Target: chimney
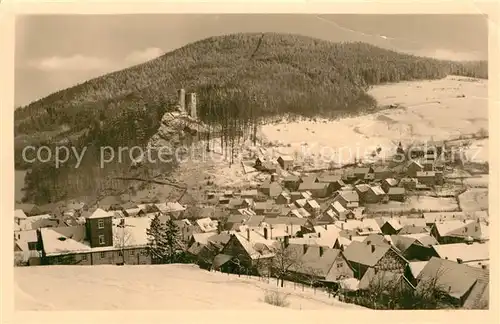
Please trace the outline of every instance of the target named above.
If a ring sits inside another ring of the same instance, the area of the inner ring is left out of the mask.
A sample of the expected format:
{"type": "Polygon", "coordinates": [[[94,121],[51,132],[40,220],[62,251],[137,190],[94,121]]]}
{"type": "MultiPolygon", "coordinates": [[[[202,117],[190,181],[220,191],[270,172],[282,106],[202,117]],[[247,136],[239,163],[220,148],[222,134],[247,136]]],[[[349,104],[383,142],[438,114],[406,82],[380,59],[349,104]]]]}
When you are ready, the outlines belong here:
{"type": "Polygon", "coordinates": [[[484,265],[484,264],[480,267],[483,269],[487,269],[487,265],[484,265]]]}
{"type": "Polygon", "coordinates": [[[308,248],[307,244],[303,244],[303,254],[305,254],[306,253],[308,248]]]}
{"type": "Polygon", "coordinates": [[[371,252],[374,253],[375,251],[375,245],[371,245],[371,252]]]}
{"type": "Polygon", "coordinates": [[[324,250],[322,246],[320,246],[319,249],[319,256],[322,257],[323,255],[324,250]]]}
{"type": "Polygon", "coordinates": [[[267,239],[268,239],[268,230],[265,226],[264,231],[264,238],[267,239]]]}
{"type": "Polygon", "coordinates": [[[460,258],[457,258],[457,262],[458,264],[462,264],[463,262],[464,261],[460,258]]]}
{"type": "Polygon", "coordinates": [[[247,240],[250,241],[250,229],[248,228],[246,229],[247,233],[247,240]]]}
{"type": "Polygon", "coordinates": [[[179,89],[178,92],[178,103],[180,107],[181,111],[183,111],[184,112],[186,107],[185,106],[185,90],[183,89],[179,89]]]}

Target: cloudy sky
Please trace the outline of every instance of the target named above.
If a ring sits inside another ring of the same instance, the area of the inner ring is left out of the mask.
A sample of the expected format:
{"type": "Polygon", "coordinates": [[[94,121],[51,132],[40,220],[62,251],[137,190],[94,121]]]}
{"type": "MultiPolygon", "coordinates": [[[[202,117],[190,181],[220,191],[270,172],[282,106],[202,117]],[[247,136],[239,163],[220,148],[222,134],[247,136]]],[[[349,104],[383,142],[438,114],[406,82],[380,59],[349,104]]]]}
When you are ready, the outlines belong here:
{"type": "Polygon", "coordinates": [[[94,77],[146,61],[197,40],[212,36],[240,32],[282,32],[306,35],[332,41],[364,41],[382,47],[415,54],[445,59],[464,60],[487,59],[488,45],[487,20],[484,16],[462,15],[276,15],[207,15],[166,14],[160,15],[68,15],[21,16],[16,20],[15,103],[16,107],[27,104],[57,91],[94,77]]]}

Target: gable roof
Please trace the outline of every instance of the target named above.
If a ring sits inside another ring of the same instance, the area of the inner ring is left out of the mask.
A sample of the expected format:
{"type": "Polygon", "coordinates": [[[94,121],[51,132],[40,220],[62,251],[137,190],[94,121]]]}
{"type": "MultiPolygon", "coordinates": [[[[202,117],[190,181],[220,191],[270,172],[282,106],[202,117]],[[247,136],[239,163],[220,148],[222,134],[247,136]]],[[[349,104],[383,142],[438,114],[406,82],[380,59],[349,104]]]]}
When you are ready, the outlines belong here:
{"type": "Polygon", "coordinates": [[[402,273],[398,272],[377,270],[369,267],[359,282],[358,289],[361,290],[375,289],[382,289],[390,287],[393,287],[398,284],[401,280],[405,280],[402,273]]]}
{"type": "Polygon", "coordinates": [[[354,190],[344,190],[339,192],[339,196],[340,196],[346,200],[348,202],[359,202],[359,197],[358,193],[354,190]]]}
{"type": "Polygon", "coordinates": [[[465,263],[473,261],[485,260],[489,260],[489,245],[486,241],[486,243],[472,243],[474,244],[459,243],[436,245],[432,246],[434,250],[441,259],[446,259],[452,261],[457,261],[457,259],[461,259],[465,263]]]}
{"type": "Polygon", "coordinates": [[[399,183],[398,182],[395,178],[387,178],[382,181],[390,185],[391,186],[395,186],[399,183]]]}
{"type": "Polygon", "coordinates": [[[362,193],[364,193],[370,190],[370,185],[363,183],[359,184],[358,183],[355,187],[356,190],[362,193]]]}
{"type": "Polygon", "coordinates": [[[113,217],[114,216],[113,212],[108,212],[100,208],[97,208],[94,212],[87,217],[85,218],[91,219],[104,218],[113,217]]]}
{"type": "Polygon", "coordinates": [[[438,243],[436,239],[431,235],[428,233],[418,233],[414,234],[399,234],[399,236],[402,236],[410,238],[415,239],[417,243],[421,244],[423,246],[429,247],[433,245],[437,245],[438,243]]]}
{"type": "Polygon", "coordinates": [[[374,194],[378,196],[383,195],[385,195],[385,193],[381,187],[379,186],[371,186],[370,189],[374,194]]]}
{"type": "Polygon", "coordinates": [[[266,239],[259,234],[255,232],[250,230],[249,232],[238,232],[233,234],[234,239],[238,240],[238,241],[247,253],[250,258],[252,259],[267,258],[275,256],[273,248],[274,241],[266,239]],[[247,240],[246,236],[248,233],[250,236],[250,240],[247,240]]]}
{"type": "Polygon", "coordinates": [[[302,182],[299,186],[298,190],[300,191],[305,190],[322,190],[327,188],[328,186],[328,184],[327,183],[317,182],[302,182]]]}
{"type": "Polygon", "coordinates": [[[487,282],[489,279],[489,274],[488,270],[468,266],[464,264],[460,264],[452,261],[441,259],[433,256],[427,263],[418,276],[419,282],[416,287],[417,291],[425,289],[427,283],[428,283],[435,279],[437,288],[452,297],[459,299],[465,296],[477,282],[487,282]]]}
{"type": "Polygon", "coordinates": [[[280,155],[279,158],[280,158],[284,161],[288,161],[290,162],[294,161],[293,157],[286,155],[280,155]]]}
{"type": "Polygon", "coordinates": [[[43,244],[43,248],[47,256],[56,255],[66,254],[80,252],[90,252],[91,250],[90,246],[77,241],[59,233],[51,228],[41,228],[40,232],[43,244]]]}
{"type": "Polygon", "coordinates": [[[22,209],[16,209],[14,212],[14,218],[17,219],[26,219],[27,217],[25,213],[22,209]]]}
{"type": "Polygon", "coordinates": [[[405,188],[399,187],[390,187],[388,191],[388,195],[404,195],[406,191],[405,188]]]}
{"type": "Polygon", "coordinates": [[[353,262],[371,267],[377,264],[377,263],[391,248],[389,244],[383,245],[373,245],[375,248],[373,252],[372,251],[372,244],[368,244],[364,242],[353,241],[344,249],[344,255],[349,262],[353,262]]]}
{"type": "Polygon", "coordinates": [[[339,254],[340,254],[342,250],[319,246],[308,246],[305,254],[300,257],[299,266],[297,267],[292,267],[294,271],[305,274],[312,275],[325,278],[339,254]],[[322,254],[320,257],[320,250],[322,250],[322,254]]]}
{"type": "Polygon", "coordinates": [[[217,226],[218,222],[216,221],[214,221],[209,218],[202,218],[196,220],[196,223],[203,232],[212,232],[217,231],[217,226]]]}

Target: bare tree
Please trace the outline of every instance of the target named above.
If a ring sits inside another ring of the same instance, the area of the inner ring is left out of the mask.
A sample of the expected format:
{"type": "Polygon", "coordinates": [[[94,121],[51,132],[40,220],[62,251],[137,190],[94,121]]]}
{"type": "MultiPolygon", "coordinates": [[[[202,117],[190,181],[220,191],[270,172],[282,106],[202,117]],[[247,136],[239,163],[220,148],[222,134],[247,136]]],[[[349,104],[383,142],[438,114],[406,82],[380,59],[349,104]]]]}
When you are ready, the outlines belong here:
{"type": "Polygon", "coordinates": [[[273,275],[277,278],[277,284],[281,281],[281,287],[285,286],[284,285],[284,280],[289,273],[293,269],[300,269],[301,265],[301,254],[294,248],[289,247],[291,246],[286,246],[284,242],[277,242],[274,251],[275,255],[272,261],[272,271],[273,275]]]}
{"type": "Polygon", "coordinates": [[[313,267],[309,267],[303,266],[301,271],[304,275],[304,277],[309,286],[314,289],[314,293],[316,290],[316,285],[321,282],[320,278],[322,275],[321,271],[318,269],[313,267]]]}
{"type": "Polygon", "coordinates": [[[119,248],[122,259],[122,262],[125,263],[125,257],[124,253],[125,247],[129,246],[134,243],[133,242],[133,237],[129,230],[125,227],[127,227],[125,223],[126,222],[122,222],[118,225],[117,226],[116,231],[113,232],[113,238],[114,246],[119,248]]]}

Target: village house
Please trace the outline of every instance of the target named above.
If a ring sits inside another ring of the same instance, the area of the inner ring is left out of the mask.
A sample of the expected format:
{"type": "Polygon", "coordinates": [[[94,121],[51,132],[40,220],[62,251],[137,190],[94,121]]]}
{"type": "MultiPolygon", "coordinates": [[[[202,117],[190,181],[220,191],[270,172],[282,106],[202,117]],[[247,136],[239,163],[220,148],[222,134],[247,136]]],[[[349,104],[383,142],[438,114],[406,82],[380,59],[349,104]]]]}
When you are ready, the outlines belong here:
{"type": "Polygon", "coordinates": [[[203,233],[216,232],[218,229],[218,222],[213,220],[209,218],[202,218],[195,220],[196,227],[197,225],[199,229],[199,232],[203,233]]]}
{"type": "Polygon", "coordinates": [[[389,244],[379,245],[372,244],[369,240],[365,242],[352,241],[344,250],[344,254],[353,269],[355,274],[355,278],[361,279],[369,268],[373,268],[379,271],[388,271],[404,273],[406,267],[407,261],[398,251],[389,244]]]}
{"type": "Polygon", "coordinates": [[[385,166],[378,166],[374,168],[374,178],[379,180],[383,180],[389,178],[390,178],[393,176],[393,172],[392,171],[389,167],[385,166]]]}
{"type": "Polygon", "coordinates": [[[321,208],[319,204],[315,201],[317,200],[308,200],[303,208],[309,212],[312,216],[313,217],[317,217],[320,213],[321,208]]]}
{"type": "Polygon", "coordinates": [[[267,181],[262,184],[259,189],[264,194],[272,198],[274,198],[278,197],[283,190],[282,186],[278,183],[278,182],[270,180],[272,181],[267,181]]]}
{"type": "Polygon", "coordinates": [[[253,199],[258,196],[258,190],[256,189],[249,189],[247,190],[243,190],[240,195],[241,198],[246,199],[253,199]]]}
{"type": "Polygon", "coordinates": [[[41,256],[39,250],[37,231],[35,230],[23,230],[21,231],[16,231],[14,241],[14,254],[17,264],[34,265],[38,265],[41,256]]]}
{"type": "Polygon", "coordinates": [[[410,160],[412,161],[409,161],[406,167],[406,175],[411,178],[417,178],[417,174],[418,172],[422,172],[424,168],[423,168],[422,164],[414,160],[410,160]]]}
{"type": "Polygon", "coordinates": [[[283,232],[287,234],[287,236],[294,237],[302,230],[302,227],[307,226],[308,222],[307,218],[287,217],[278,217],[274,218],[266,218],[265,223],[274,228],[272,229],[279,229],[283,232]]]}
{"type": "Polygon", "coordinates": [[[351,212],[351,211],[345,208],[339,201],[336,201],[332,203],[327,207],[327,212],[331,210],[334,214],[337,220],[341,220],[342,221],[348,218],[348,216],[351,212]]]}
{"type": "Polygon", "coordinates": [[[437,181],[436,172],[432,171],[420,171],[418,172],[417,172],[416,176],[418,180],[418,183],[428,186],[432,187],[437,184],[437,181]]]}
{"type": "Polygon", "coordinates": [[[182,219],[185,211],[186,210],[186,206],[184,206],[177,202],[168,202],[166,203],[161,203],[155,204],[156,208],[163,214],[168,216],[174,219],[182,219]]]}
{"type": "Polygon", "coordinates": [[[416,287],[417,292],[425,290],[431,283],[449,297],[449,301],[459,307],[467,309],[487,309],[489,305],[489,269],[471,267],[449,260],[432,257],[426,264],[419,274],[417,278],[418,283],[416,287]]]}
{"type": "Polygon", "coordinates": [[[258,215],[262,215],[264,214],[266,210],[272,209],[275,205],[273,200],[266,200],[268,201],[260,202],[255,202],[253,205],[253,211],[258,215]]]}
{"type": "Polygon", "coordinates": [[[367,236],[371,234],[381,234],[380,228],[375,220],[370,218],[366,218],[361,220],[348,219],[344,221],[337,221],[333,224],[346,233],[353,236],[367,236]]]}
{"type": "Polygon", "coordinates": [[[440,244],[460,243],[464,243],[476,241],[485,241],[489,240],[489,226],[483,222],[476,220],[452,220],[437,222],[431,227],[431,235],[433,235],[440,244]]]}
{"type": "Polygon", "coordinates": [[[303,208],[298,208],[294,209],[291,209],[289,212],[286,216],[291,217],[304,218],[308,218],[312,216],[308,211],[303,208]]]}
{"type": "Polygon", "coordinates": [[[388,192],[390,188],[395,187],[398,185],[398,181],[394,178],[385,178],[382,182],[381,186],[384,191],[385,192],[387,193],[388,192]]]}
{"type": "Polygon", "coordinates": [[[386,195],[386,194],[382,189],[380,186],[370,186],[369,188],[364,195],[364,201],[367,203],[378,203],[382,201],[386,195]]]}
{"type": "Polygon", "coordinates": [[[301,183],[305,183],[307,184],[314,183],[318,182],[318,176],[315,174],[312,174],[308,175],[303,175],[301,178],[301,183]]]}
{"type": "Polygon", "coordinates": [[[399,293],[406,291],[413,291],[414,287],[409,280],[405,277],[405,273],[400,271],[382,270],[378,270],[375,268],[368,268],[368,269],[359,282],[358,287],[358,294],[361,292],[373,290],[378,291],[384,290],[399,293]]]}
{"type": "Polygon", "coordinates": [[[339,175],[323,174],[317,178],[316,182],[323,183],[327,183],[328,185],[328,195],[330,195],[334,192],[346,185],[339,175]]]}
{"type": "Polygon", "coordinates": [[[333,199],[333,203],[334,202],[338,201],[343,207],[347,209],[352,208],[359,207],[359,196],[357,192],[353,190],[344,190],[346,191],[342,191],[338,192],[337,196],[333,199]]]}
{"type": "Polygon", "coordinates": [[[363,183],[361,183],[354,186],[354,190],[358,193],[359,199],[360,202],[364,202],[366,193],[370,190],[370,185],[363,183]]]}
{"type": "Polygon", "coordinates": [[[25,203],[23,204],[16,204],[15,209],[23,211],[25,215],[29,216],[33,216],[42,214],[43,213],[38,206],[34,204],[25,203]]]}
{"type": "Polygon", "coordinates": [[[433,249],[434,244],[435,245],[439,243],[433,237],[428,234],[422,233],[423,234],[401,235],[390,235],[391,244],[400,251],[400,252],[407,260],[412,261],[428,261],[431,257],[436,255],[433,249]]]}
{"type": "Polygon", "coordinates": [[[194,259],[199,266],[204,269],[209,269],[212,267],[212,263],[215,257],[222,249],[227,243],[234,232],[228,233],[222,233],[218,234],[210,233],[202,233],[194,234],[188,246],[189,247],[187,251],[194,259]]]}
{"type": "Polygon", "coordinates": [[[254,274],[261,275],[269,274],[271,261],[274,256],[274,241],[267,239],[255,232],[247,228],[245,231],[231,234],[230,239],[220,252],[214,259],[212,266],[213,270],[219,270],[225,272],[254,274]]]}
{"type": "Polygon", "coordinates": [[[406,192],[405,188],[399,187],[393,187],[388,189],[387,195],[389,199],[389,200],[402,202],[405,200],[406,196],[406,192]]]}
{"type": "Polygon", "coordinates": [[[406,177],[400,179],[398,186],[401,187],[405,188],[407,190],[415,190],[417,186],[418,182],[418,181],[416,178],[406,177]]]}
{"type": "Polygon", "coordinates": [[[353,175],[358,179],[363,180],[365,179],[367,174],[371,174],[375,172],[374,171],[372,167],[358,167],[353,170],[353,175]]]}
{"type": "Polygon", "coordinates": [[[483,265],[488,265],[490,257],[490,251],[488,242],[483,243],[471,243],[473,244],[459,243],[445,244],[437,245],[439,244],[432,245],[433,252],[434,252],[433,256],[463,264],[471,266],[480,267],[483,265]]]}
{"type": "Polygon", "coordinates": [[[291,197],[289,193],[285,191],[283,191],[276,197],[275,202],[276,204],[283,205],[287,205],[291,203],[291,197]]]}
{"type": "Polygon", "coordinates": [[[301,192],[305,192],[307,191],[311,193],[313,198],[323,198],[327,196],[328,196],[328,184],[326,183],[310,182],[312,183],[306,182],[302,182],[299,186],[298,191],[301,192]]]}
{"type": "Polygon", "coordinates": [[[315,282],[329,282],[336,283],[341,280],[347,278],[352,278],[354,273],[349,264],[343,255],[341,250],[329,248],[321,246],[313,246],[293,244],[286,247],[291,251],[290,254],[296,256],[297,262],[291,266],[290,271],[291,277],[300,282],[308,283],[315,282]]]}
{"type": "Polygon", "coordinates": [[[292,192],[295,191],[297,191],[301,182],[302,181],[300,177],[296,175],[289,175],[285,177],[284,177],[282,181],[282,183],[284,187],[285,188],[292,192]]]}
{"type": "Polygon", "coordinates": [[[281,168],[285,170],[289,170],[293,168],[294,159],[292,157],[284,155],[282,155],[278,157],[277,161],[281,167],[281,168]]]}

